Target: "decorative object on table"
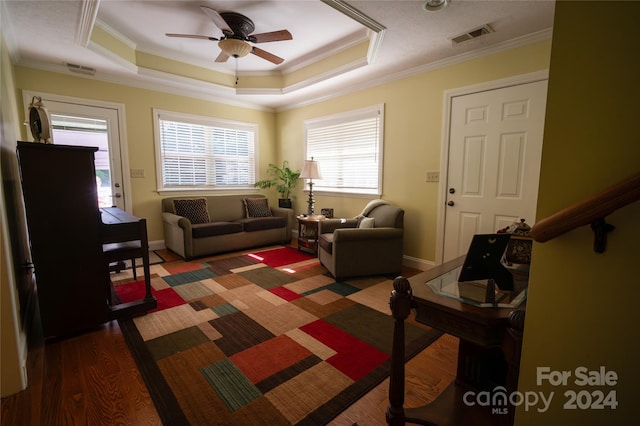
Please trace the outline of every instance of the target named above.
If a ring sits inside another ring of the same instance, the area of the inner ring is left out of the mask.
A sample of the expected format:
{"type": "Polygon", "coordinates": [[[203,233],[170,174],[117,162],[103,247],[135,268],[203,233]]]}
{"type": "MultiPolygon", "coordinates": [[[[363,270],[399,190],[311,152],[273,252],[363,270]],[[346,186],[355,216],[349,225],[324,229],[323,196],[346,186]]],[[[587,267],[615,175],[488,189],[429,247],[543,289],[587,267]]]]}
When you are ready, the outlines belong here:
{"type": "Polygon", "coordinates": [[[322,208],[321,211],[321,215],[325,217],[326,218],[333,218],[334,214],[334,209],[332,208],[322,208]]]}
{"type": "Polygon", "coordinates": [[[258,181],[254,183],[254,187],[262,189],[271,188],[272,186],[276,186],[276,190],[281,196],[279,200],[279,207],[286,208],[292,208],[292,203],[290,197],[291,190],[294,188],[300,176],[300,170],[295,171],[290,168],[287,160],[283,162],[282,168],[272,163],[268,165],[267,173],[271,178],[258,181]]]}
{"type": "Polygon", "coordinates": [[[32,135],[34,140],[34,142],[51,144],[53,143],[51,131],[51,124],[50,117],[42,102],[42,97],[34,96],[29,106],[27,121],[32,135]]]}
{"type": "Polygon", "coordinates": [[[298,222],[298,233],[297,242],[298,250],[311,254],[317,257],[318,237],[319,222],[326,219],[321,215],[312,215],[314,216],[301,215],[296,218],[298,222]]]}
{"type": "Polygon", "coordinates": [[[309,187],[308,210],[308,216],[314,216],[314,204],[315,202],[313,196],[313,179],[322,179],[319,167],[318,162],[313,160],[313,156],[310,160],[306,160],[299,178],[309,179],[309,187]]]}
{"type": "Polygon", "coordinates": [[[524,217],[519,224],[515,223],[512,230],[511,235],[505,254],[507,262],[518,264],[530,264],[531,259],[532,245],[531,227],[526,223],[524,217]]]}

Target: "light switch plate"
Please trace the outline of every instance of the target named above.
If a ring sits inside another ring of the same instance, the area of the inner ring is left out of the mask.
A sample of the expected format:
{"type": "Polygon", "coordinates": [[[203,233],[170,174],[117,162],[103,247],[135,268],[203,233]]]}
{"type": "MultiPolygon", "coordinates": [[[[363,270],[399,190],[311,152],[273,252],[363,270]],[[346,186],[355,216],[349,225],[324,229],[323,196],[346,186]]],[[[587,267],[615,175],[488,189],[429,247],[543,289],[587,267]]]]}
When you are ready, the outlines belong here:
{"type": "Polygon", "coordinates": [[[426,174],[426,182],[439,182],[439,171],[427,171],[426,174]]]}
{"type": "Polygon", "coordinates": [[[130,176],[133,178],[144,178],[145,176],[145,170],[143,169],[130,169],[130,176]]]}

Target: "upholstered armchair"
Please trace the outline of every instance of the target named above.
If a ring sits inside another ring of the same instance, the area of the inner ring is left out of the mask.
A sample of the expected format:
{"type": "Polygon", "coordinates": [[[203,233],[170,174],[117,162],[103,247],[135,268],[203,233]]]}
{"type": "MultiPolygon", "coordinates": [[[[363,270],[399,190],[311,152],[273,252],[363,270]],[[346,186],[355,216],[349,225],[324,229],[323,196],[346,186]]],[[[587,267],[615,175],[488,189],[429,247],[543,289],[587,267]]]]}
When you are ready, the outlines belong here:
{"type": "Polygon", "coordinates": [[[401,272],[403,243],[403,226],[404,210],[381,200],[372,200],[358,217],[350,219],[327,219],[319,222],[318,252],[319,260],[331,273],[337,279],[359,276],[383,274],[395,274],[401,272]]]}

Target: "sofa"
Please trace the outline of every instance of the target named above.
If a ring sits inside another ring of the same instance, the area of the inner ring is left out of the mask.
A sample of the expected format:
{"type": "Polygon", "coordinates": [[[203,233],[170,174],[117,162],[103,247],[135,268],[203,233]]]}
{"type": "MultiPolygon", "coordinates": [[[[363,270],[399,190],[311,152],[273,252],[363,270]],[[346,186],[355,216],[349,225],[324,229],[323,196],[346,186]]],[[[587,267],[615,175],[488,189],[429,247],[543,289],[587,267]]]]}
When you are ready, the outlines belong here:
{"type": "Polygon", "coordinates": [[[198,257],[268,245],[288,243],[291,239],[294,217],[293,210],[270,206],[267,198],[259,194],[248,194],[244,195],[224,195],[189,197],[169,197],[162,199],[162,215],[165,243],[167,248],[188,260],[198,257]]]}
{"type": "Polygon", "coordinates": [[[320,261],[336,279],[361,276],[384,274],[397,274],[401,273],[403,254],[403,232],[404,210],[383,200],[372,200],[357,217],[349,219],[327,219],[319,221],[318,256],[320,261]]]}

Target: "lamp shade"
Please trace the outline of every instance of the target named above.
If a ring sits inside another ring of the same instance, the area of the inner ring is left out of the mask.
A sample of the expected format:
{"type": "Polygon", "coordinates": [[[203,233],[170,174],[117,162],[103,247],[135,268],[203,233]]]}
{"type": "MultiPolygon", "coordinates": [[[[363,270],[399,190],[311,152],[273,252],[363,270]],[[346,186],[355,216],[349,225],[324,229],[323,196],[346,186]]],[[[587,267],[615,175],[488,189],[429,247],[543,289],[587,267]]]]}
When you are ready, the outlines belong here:
{"type": "Polygon", "coordinates": [[[304,166],[300,175],[300,178],[311,179],[322,179],[322,175],[321,175],[319,167],[318,162],[313,160],[313,158],[310,160],[305,160],[304,166]]]}
{"type": "Polygon", "coordinates": [[[230,38],[231,39],[224,39],[219,41],[218,45],[220,48],[226,55],[237,58],[238,57],[243,57],[250,53],[252,49],[252,46],[242,40],[230,38]]]}

